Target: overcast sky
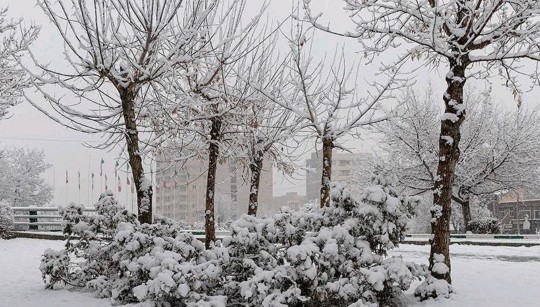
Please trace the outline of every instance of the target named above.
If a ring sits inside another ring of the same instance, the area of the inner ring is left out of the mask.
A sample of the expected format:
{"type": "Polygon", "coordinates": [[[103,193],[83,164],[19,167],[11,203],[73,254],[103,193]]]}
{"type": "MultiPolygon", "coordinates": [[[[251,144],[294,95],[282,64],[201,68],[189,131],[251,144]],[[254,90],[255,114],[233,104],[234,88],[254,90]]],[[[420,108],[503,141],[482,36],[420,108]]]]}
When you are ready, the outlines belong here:
{"type": "MultiPolygon", "coordinates": [[[[74,200],[86,204],[95,202],[99,193],[99,187],[104,185],[99,176],[101,159],[105,160],[104,171],[108,176],[110,189],[116,190],[114,178],[114,164],[120,155],[119,148],[113,148],[109,151],[100,151],[83,146],[82,141],[91,144],[98,144],[100,139],[95,136],[74,132],[55,123],[34,108],[29,103],[25,102],[11,109],[12,118],[0,121],[0,146],[32,147],[43,149],[46,154],[46,161],[53,166],[45,175],[45,179],[56,189],[53,205],[63,205],[74,200]],[[91,172],[95,173],[95,192],[91,194],[89,180],[91,172]],[[77,175],[79,171],[81,175],[81,189],[79,193],[77,175]],[[69,182],[66,186],[65,180],[66,170],[69,175],[69,182]]],[[[1,3],[9,7],[8,16],[15,18],[24,18],[26,23],[33,22],[42,27],[39,39],[32,45],[32,50],[42,61],[62,65],[62,46],[56,31],[50,24],[40,8],[35,6],[33,1],[5,0],[1,3]]],[[[340,9],[343,5],[343,1],[333,0],[314,1],[317,10],[323,10],[327,19],[332,21],[332,25],[345,29],[352,25],[340,9]]],[[[282,177],[275,174],[274,195],[281,195],[289,191],[295,191],[305,195],[305,183],[301,174],[296,175],[297,179],[286,183],[282,177]]],[[[333,51],[341,40],[324,34],[316,34],[315,53],[319,55],[333,51]]],[[[268,12],[271,18],[280,19],[289,15],[293,0],[273,0],[268,12]]],[[[419,78],[420,82],[432,81],[437,89],[442,90],[444,83],[443,74],[437,71],[432,70],[419,78]]],[[[369,140],[346,142],[355,151],[369,152],[373,143],[369,140]]],[[[353,41],[348,41],[346,52],[350,58],[357,57],[361,46],[353,41]]],[[[511,104],[511,95],[499,86],[496,90],[496,99],[511,104]]],[[[126,198],[126,174],[124,165],[119,173],[121,178],[123,192],[118,196],[122,203],[126,198]]],[[[531,94],[525,97],[525,102],[530,101],[536,103],[536,97],[531,94]]],[[[258,6],[259,0],[249,0],[252,9],[258,6]]],[[[43,100],[37,95],[29,93],[37,101],[43,100]]],[[[120,164],[126,161],[120,158],[120,164]]],[[[366,70],[366,74],[374,72],[366,70]]],[[[132,198],[128,196],[128,204],[132,198]]]]}

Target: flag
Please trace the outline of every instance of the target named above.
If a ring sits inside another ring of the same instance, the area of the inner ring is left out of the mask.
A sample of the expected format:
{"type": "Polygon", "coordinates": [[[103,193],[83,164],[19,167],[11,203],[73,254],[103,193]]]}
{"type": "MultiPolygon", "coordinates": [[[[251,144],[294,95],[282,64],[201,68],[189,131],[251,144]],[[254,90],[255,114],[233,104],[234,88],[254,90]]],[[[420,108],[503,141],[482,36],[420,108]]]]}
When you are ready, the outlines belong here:
{"type": "Polygon", "coordinates": [[[129,185],[130,185],[129,174],[130,176],[129,169],[129,163],[126,163],[126,184],[129,185]]]}
{"type": "Polygon", "coordinates": [[[120,176],[118,176],[118,192],[121,192],[121,183],[120,176]]]}
{"type": "Polygon", "coordinates": [[[174,184],[175,188],[178,187],[178,182],[176,176],[174,179],[174,184]]]}
{"type": "Polygon", "coordinates": [[[131,185],[131,193],[133,194],[135,192],[134,189],[134,185],[131,185]]]}
{"type": "Polygon", "coordinates": [[[103,167],[104,161],[102,157],[100,164],[100,177],[103,176],[103,167]]]}
{"type": "Polygon", "coordinates": [[[107,176],[105,173],[105,191],[109,190],[108,189],[107,180],[107,176]]]}
{"type": "Polygon", "coordinates": [[[118,159],[115,164],[115,179],[117,176],[117,172],[119,165],[118,159]]]}
{"type": "Polygon", "coordinates": [[[78,187],[79,191],[81,188],[80,175],[80,171],[78,171],[78,187]]]}
{"type": "Polygon", "coordinates": [[[94,173],[91,173],[92,184],[91,182],[92,186],[92,192],[94,189],[94,173]]]}
{"type": "Polygon", "coordinates": [[[69,181],[68,178],[68,172],[66,169],[66,183],[67,185],[69,181]]]}

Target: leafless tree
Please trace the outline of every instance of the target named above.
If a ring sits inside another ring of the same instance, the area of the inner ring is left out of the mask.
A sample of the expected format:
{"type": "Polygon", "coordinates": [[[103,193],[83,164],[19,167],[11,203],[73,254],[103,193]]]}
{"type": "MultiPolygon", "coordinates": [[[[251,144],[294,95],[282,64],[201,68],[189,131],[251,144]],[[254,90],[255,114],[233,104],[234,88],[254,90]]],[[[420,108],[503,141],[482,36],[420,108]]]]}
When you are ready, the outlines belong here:
{"type": "Polygon", "coordinates": [[[170,79],[163,85],[165,94],[159,97],[162,114],[177,114],[173,116],[166,116],[164,125],[169,131],[163,131],[164,145],[170,151],[175,148],[178,152],[173,160],[180,160],[194,156],[205,157],[208,161],[205,202],[205,221],[206,247],[209,248],[215,240],[215,202],[216,172],[219,163],[227,160],[231,163],[235,163],[241,134],[238,128],[245,115],[245,111],[252,103],[252,91],[238,75],[241,66],[250,64],[247,60],[250,54],[260,46],[261,42],[259,25],[266,5],[250,20],[245,14],[247,0],[221,2],[206,18],[201,25],[204,35],[201,39],[201,51],[203,55],[186,64],[180,65],[184,79],[170,79]]]}
{"type": "Polygon", "coordinates": [[[382,108],[381,102],[390,99],[394,90],[402,86],[397,74],[398,69],[384,73],[384,83],[374,81],[370,83],[370,88],[364,93],[360,93],[358,79],[360,66],[353,64],[349,68],[346,62],[343,50],[337,51],[335,57],[325,63],[326,59],[319,62],[314,61],[312,54],[312,38],[300,29],[288,39],[291,50],[291,59],[287,69],[289,85],[280,90],[290,93],[278,95],[273,99],[271,94],[265,94],[276,103],[295,115],[301,123],[303,130],[316,137],[322,144],[322,171],[320,197],[320,207],[329,206],[330,198],[330,187],[332,167],[332,155],[334,148],[346,149],[339,142],[344,137],[350,135],[357,135],[361,127],[368,126],[383,121],[389,117],[389,113],[382,108]]]}
{"type": "MultiPolygon", "coordinates": [[[[490,195],[508,190],[534,187],[540,178],[540,159],[534,153],[540,151],[540,124],[538,110],[521,110],[517,112],[505,111],[495,105],[489,93],[474,93],[469,90],[465,92],[464,103],[468,110],[468,116],[462,127],[462,139],[459,147],[461,154],[456,169],[452,198],[461,208],[461,214],[466,232],[471,218],[471,199],[490,195]]],[[[392,170],[398,175],[400,182],[406,189],[415,194],[431,193],[435,184],[438,155],[438,144],[440,113],[434,103],[433,91],[428,90],[424,96],[411,89],[404,98],[403,114],[379,126],[384,136],[383,147],[389,154],[386,159],[386,167],[392,170]]]]}
{"type": "MultiPolygon", "coordinates": [[[[491,0],[429,0],[425,1],[405,0],[343,0],[347,4],[345,8],[355,25],[354,31],[339,34],[320,22],[320,15],[315,16],[310,8],[309,1],[304,1],[308,19],[320,29],[347,37],[360,39],[366,55],[378,54],[391,50],[399,50],[399,60],[386,68],[394,67],[411,59],[424,58],[428,64],[437,67],[445,63],[449,69],[446,75],[447,89],[443,97],[445,112],[442,118],[439,143],[439,159],[434,190],[434,204],[432,228],[433,238],[431,242],[430,263],[429,267],[434,278],[443,279],[451,284],[451,271],[449,249],[449,228],[454,177],[457,163],[460,157],[459,147],[461,136],[460,129],[466,114],[463,102],[463,92],[466,81],[471,75],[484,78],[495,72],[505,78],[517,97],[520,92],[516,84],[518,74],[526,74],[538,85],[537,62],[540,58],[540,49],[537,41],[539,31],[540,3],[535,1],[491,0]],[[531,60],[534,66],[532,70],[521,70],[520,60],[531,60]],[[447,270],[439,269],[433,270],[437,259],[443,257],[447,270]]],[[[447,295],[452,291],[449,285],[444,293],[447,295]]]]}
{"type": "MultiPolygon", "coordinates": [[[[71,0],[57,1],[44,0],[37,2],[57,30],[63,41],[66,69],[55,69],[33,60],[41,72],[33,74],[35,87],[51,105],[55,114],[49,113],[42,103],[32,102],[34,106],[62,125],[78,131],[107,135],[102,147],[116,145],[124,139],[136,189],[139,221],[145,223],[152,223],[152,184],[145,174],[143,165],[144,141],[141,137],[145,133],[144,120],[148,115],[146,108],[150,100],[146,100],[151,85],[173,73],[176,67],[193,59],[200,43],[202,23],[215,5],[213,1],[181,0],[170,1],[148,0],[104,0],[82,1],[71,0]],[[51,90],[49,85],[56,85],[72,93],[74,97],[58,98],[51,90]]],[[[27,71],[34,71],[30,66],[27,71]]]]}
{"type": "Polygon", "coordinates": [[[36,37],[39,31],[39,28],[32,26],[25,28],[21,25],[22,20],[11,20],[7,19],[7,9],[0,9],[0,119],[7,117],[9,108],[19,103],[23,95],[23,90],[30,85],[27,76],[23,69],[21,69],[17,63],[26,52],[29,45],[36,37]]]}

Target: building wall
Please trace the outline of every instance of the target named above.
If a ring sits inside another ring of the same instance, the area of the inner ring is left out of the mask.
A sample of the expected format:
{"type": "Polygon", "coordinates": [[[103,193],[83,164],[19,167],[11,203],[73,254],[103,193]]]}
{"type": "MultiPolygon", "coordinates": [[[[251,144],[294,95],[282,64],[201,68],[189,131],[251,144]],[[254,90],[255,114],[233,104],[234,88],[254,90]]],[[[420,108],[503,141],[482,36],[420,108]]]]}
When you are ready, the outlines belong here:
{"type": "MultiPolygon", "coordinates": [[[[345,183],[350,182],[352,176],[357,170],[359,165],[362,164],[373,161],[373,157],[369,154],[365,153],[338,153],[334,152],[332,158],[332,182],[338,182],[345,183]]],[[[322,152],[314,152],[306,161],[306,166],[307,170],[306,175],[306,197],[308,201],[318,203],[320,199],[320,191],[322,172],[322,152]]]]}
{"type": "MultiPolygon", "coordinates": [[[[165,161],[158,161],[156,173],[156,191],[155,212],[160,215],[191,224],[204,222],[205,200],[207,173],[207,162],[202,159],[192,159],[183,164],[176,164],[165,161]]],[[[242,175],[241,170],[237,170],[235,164],[229,163],[218,164],[216,180],[215,201],[215,217],[217,222],[224,222],[230,219],[235,219],[247,212],[249,195],[249,186],[247,182],[248,176],[242,175]]],[[[273,208],[273,179],[271,167],[264,165],[259,190],[259,213],[264,214],[269,208],[273,208]]]]}
{"type": "Polygon", "coordinates": [[[503,233],[535,233],[540,230],[540,199],[533,200],[526,200],[500,201],[494,204],[492,210],[493,216],[497,218],[501,221],[502,229],[501,229],[503,233]],[[522,226],[525,220],[525,216],[527,216],[530,223],[530,231],[524,231],[522,226]]]}
{"type": "Polygon", "coordinates": [[[305,195],[300,195],[296,192],[289,192],[282,196],[280,196],[274,197],[275,211],[278,211],[280,208],[285,206],[290,208],[291,210],[296,211],[300,210],[301,207],[307,203],[307,199],[305,195]]]}

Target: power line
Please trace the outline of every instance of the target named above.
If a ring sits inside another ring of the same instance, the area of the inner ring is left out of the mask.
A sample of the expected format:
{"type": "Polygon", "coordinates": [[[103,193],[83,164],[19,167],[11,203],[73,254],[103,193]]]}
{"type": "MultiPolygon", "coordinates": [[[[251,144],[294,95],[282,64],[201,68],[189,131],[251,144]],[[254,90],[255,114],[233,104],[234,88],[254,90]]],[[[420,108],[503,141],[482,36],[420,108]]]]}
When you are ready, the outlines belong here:
{"type": "Polygon", "coordinates": [[[77,140],[61,139],[41,138],[21,137],[8,137],[0,136],[0,139],[17,140],[36,141],[56,142],[64,142],[69,143],[67,142],[86,143],[95,143],[100,141],[77,140]]]}

